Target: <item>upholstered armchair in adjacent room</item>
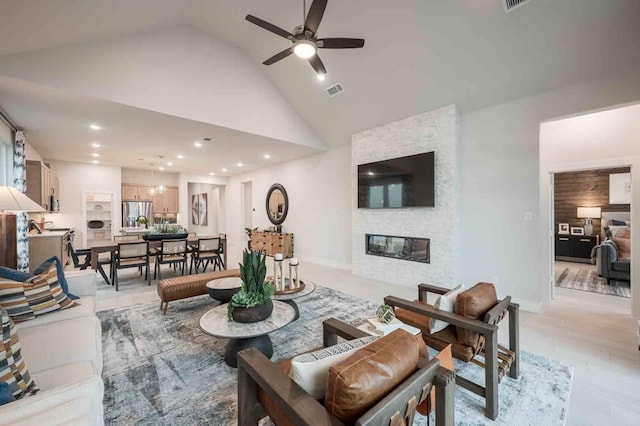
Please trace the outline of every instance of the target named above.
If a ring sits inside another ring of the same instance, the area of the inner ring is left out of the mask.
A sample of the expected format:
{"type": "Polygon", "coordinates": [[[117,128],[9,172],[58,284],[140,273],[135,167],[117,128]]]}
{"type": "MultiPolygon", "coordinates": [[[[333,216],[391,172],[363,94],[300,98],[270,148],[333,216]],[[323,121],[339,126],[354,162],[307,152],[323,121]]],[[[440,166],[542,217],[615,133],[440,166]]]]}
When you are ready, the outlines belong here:
{"type": "Polygon", "coordinates": [[[413,302],[396,297],[389,296],[384,299],[386,304],[394,307],[397,319],[421,329],[423,338],[428,346],[438,349],[444,345],[451,344],[454,357],[466,362],[472,362],[485,368],[485,387],[457,375],[456,384],[485,398],[486,402],[486,416],[494,421],[499,414],[498,399],[498,385],[504,375],[508,374],[511,378],[517,378],[519,373],[519,306],[511,302],[511,296],[498,301],[494,286],[488,283],[480,283],[475,286],[458,294],[455,303],[453,312],[444,311],[427,304],[427,294],[446,295],[450,289],[423,284],[418,285],[418,300],[413,302]],[[508,312],[509,320],[509,348],[498,344],[498,325],[508,312]],[[446,323],[443,330],[431,333],[430,324],[431,320],[440,320],[446,323]]]}
{"type": "MultiPolygon", "coordinates": [[[[435,413],[437,425],[453,425],[454,373],[440,365],[439,359],[435,358],[429,361],[418,352],[421,342],[405,331],[399,330],[368,344],[327,370],[326,391],[321,390],[321,398],[306,391],[289,376],[294,361],[288,360],[275,364],[254,348],[238,352],[238,422],[239,426],[256,425],[264,416],[269,416],[275,425],[389,425],[396,426],[413,424],[416,408],[427,400],[435,386],[435,413]],[[403,350],[407,346],[412,350],[403,350]]],[[[335,319],[323,321],[323,343],[330,353],[338,352],[338,336],[351,342],[364,337],[373,338],[363,331],[335,319]]]]}
{"type": "Polygon", "coordinates": [[[618,249],[614,242],[609,240],[606,240],[592,250],[592,255],[595,255],[595,259],[598,275],[607,279],[607,284],[611,284],[611,280],[626,281],[630,281],[630,259],[621,259],[618,254],[618,249]]]}

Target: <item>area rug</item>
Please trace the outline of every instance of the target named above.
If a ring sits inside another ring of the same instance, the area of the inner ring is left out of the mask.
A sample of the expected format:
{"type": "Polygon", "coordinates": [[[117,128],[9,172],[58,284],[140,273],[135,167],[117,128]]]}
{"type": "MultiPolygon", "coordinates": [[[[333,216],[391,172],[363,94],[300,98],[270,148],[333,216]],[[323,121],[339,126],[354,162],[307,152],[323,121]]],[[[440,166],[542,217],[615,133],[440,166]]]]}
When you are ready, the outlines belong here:
{"type": "MultiPolygon", "coordinates": [[[[103,342],[105,395],[104,399],[105,423],[109,425],[199,425],[232,425],[237,423],[237,371],[224,363],[223,358],[226,340],[205,335],[198,327],[199,317],[218,303],[206,296],[178,302],[172,302],[167,315],[163,316],[157,303],[145,304],[98,313],[103,328],[103,342]]],[[[521,374],[517,380],[505,377],[500,385],[500,415],[495,423],[484,417],[484,399],[456,386],[455,397],[456,425],[561,425],[565,423],[572,378],[572,368],[540,356],[521,352],[521,374]]],[[[299,300],[300,319],[271,335],[274,348],[273,360],[278,361],[322,344],[322,320],[333,317],[355,325],[360,324],[374,312],[376,305],[338,291],[318,286],[315,292],[299,300]]],[[[457,374],[482,383],[483,370],[476,365],[456,363],[457,374]]],[[[417,416],[415,425],[427,425],[427,417],[417,416]]]]}
{"type": "Polygon", "coordinates": [[[556,280],[555,286],[558,287],[591,292],[628,298],[631,297],[630,283],[628,282],[611,280],[611,284],[607,284],[607,280],[599,276],[597,272],[592,270],[571,268],[565,268],[556,280]]]}

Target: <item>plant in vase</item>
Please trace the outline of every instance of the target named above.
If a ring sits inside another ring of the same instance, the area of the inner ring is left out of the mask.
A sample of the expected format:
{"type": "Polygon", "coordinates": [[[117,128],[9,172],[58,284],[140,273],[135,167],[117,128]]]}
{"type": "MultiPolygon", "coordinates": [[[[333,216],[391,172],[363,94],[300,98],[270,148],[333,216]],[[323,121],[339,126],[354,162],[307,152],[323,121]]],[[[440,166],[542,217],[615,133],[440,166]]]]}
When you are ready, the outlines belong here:
{"type": "Polygon", "coordinates": [[[240,291],[233,295],[228,305],[228,314],[229,320],[246,323],[262,321],[269,317],[273,310],[273,304],[271,298],[275,291],[275,286],[271,283],[266,281],[266,254],[245,250],[243,253],[243,262],[239,265],[242,284],[240,291]]]}
{"type": "Polygon", "coordinates": [[[251,241],[252,233],[256,231],[257,231],[258,228],[257,227],[253,228],[245,227],[244,229],[246,234],[248,238],[247,245],[247,249],[250,250],[251,250],[251,241]]]}

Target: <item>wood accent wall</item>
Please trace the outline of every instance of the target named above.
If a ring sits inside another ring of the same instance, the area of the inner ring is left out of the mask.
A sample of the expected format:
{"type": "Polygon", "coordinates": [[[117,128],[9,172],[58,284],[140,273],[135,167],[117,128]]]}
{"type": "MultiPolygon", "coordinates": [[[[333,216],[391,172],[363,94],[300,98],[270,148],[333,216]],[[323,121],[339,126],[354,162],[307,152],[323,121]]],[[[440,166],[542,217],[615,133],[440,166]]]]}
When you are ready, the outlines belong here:
{"type": "MultiPolygon", "coordinates": [[[[568,223],[574,227],[584,227],[585,219],[577,219],[577,208],[582,206],[601,207],[603,212],[610,211],[630,211],[630,205],[609,205],[609,175],[619,173],[630,173],[630,167],[621,168],[605,169],[575,172],[557,173],[554,178],[555,232],[557,233],[559,223],[568,223]]],[[[601,235],[601,219],[593,219],[593,235],[601,235]]]]}

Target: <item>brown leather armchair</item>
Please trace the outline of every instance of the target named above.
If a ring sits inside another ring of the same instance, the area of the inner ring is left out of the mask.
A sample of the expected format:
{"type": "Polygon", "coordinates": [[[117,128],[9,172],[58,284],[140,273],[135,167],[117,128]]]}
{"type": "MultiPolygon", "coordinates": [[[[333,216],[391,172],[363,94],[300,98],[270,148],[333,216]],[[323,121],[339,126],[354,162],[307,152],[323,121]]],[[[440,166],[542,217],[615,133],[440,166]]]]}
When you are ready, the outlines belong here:
{"type": "MultiPolygon", "coordinates": [[[[292,363],[289,359],[275,364],[254,348],[238,352],[238,426],[256,425],[264,417],[268,415],[277,426],[288,425],[312,425],[317,426],[353,424],[358,425],[369,425],[388,424],[395,426],[413,423],[416,407],[428,397],[433,385],[436,391],[436,425],[453,425],[454,381],[455,373],[440,366],[440,362],[437,358],[430,361],[422,359],[417,370],[402,381],[354,421],[343,422],[328,411],[328,405],[315,399],[296,384],[288,375],[292,363]]],[[[335,345],[339,337],[349,340],[369,336],[365,332],[335,319],[329,319],[323,322],[323,347],[335,345]]]]}
{"type": "Polygon", "coordinates": [[[466,362],[473,362],[485,369],[485,387],[456,375],[456,384],[486,399],[486,417],[495,420],[499,413],[498,400],[498,385],[505,373],[515,379],[519,374],[519,306],[511,301],[510,295],[501,300],[497,299],[494,286],[489,283],[481,283],[459,294],[453,313],[442,311],[427,304],[427,293],[443,295],[451,289],[423,284],[418,285],[418,300],[413,302],[389,295],[384,299],[385,303],[393,307],[398,319],[421,329],[423,338],[428,346],[439,349],[444,345],[451,344],[454,357],[466,362]],[[508,312],[509,320],[509,348],[497,344],[498,325],[508,312]],[[429,330],[430,318],[441,320],[450,324],[444,330],[431,334],[429,330]],[[482,362],[478,357],[485,358],[482,362]]]}

